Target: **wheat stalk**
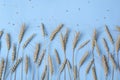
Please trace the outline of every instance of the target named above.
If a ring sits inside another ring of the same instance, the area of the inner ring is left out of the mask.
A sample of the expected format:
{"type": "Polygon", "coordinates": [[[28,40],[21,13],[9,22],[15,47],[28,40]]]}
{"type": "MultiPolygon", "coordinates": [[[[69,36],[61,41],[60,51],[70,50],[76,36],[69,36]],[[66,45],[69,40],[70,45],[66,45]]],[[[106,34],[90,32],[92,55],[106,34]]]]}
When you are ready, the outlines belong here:
{"type": "Polygon", "coordinates": [[[99,56],[100,56],[100,50],[98,46],[96,39],[95,42],[96,50],[99,56]]]}
{"type": "Polygon", "coordinates": [[[79,67],[81,67],[83,63],[84,63],[87,58],[89,54],[88,50],[83,56],[80,61],[79,63],[79,67]]]}
{"type": "Polygon", "coordinates": [[[11,69],[12,73],[14,72],[22,60],[22,58],[18,58],[20,59],[17,59],[15,64],[13,65],[11,69]]]}
{"type": "Polygon", "coordinates": [[[110,33],[110,32],[106,24],[105,26],[105,30],[111,43],[114,44],[114,41],[111,34],[110,33]]]}
{"type": "Polygon", "coordinates": [[[92,72],[94,80],[97,80],[97,77],[95,67],[92,67],[92,72]]]}
{"type": "Polygon", "coordinates": [[[103,54],[102,59],[102,60],[104,71],[106,77],[108,74],[108,66],[105,56],[103,54]]]}
{"type": "Polygon", "coordinates": [[[86,74],[88,74],[92,65],[94,61],[93,58],[88,65],[86,69],[86,74]]]}
{"type": "Polygon", "coordinates": [[[34,55],[34,59],[33,59],[35,63],[37,60],[40,48],[40,44],[38,43],[37,43],[35,49],[34,55]]]}
{"type": "Polygon", "coordinates": [[[23,45],[23,49],[27,46],[36,34],[35,33],[33,34],[27,39],[23,45]]]}
{"type": "Polygon", "coordinates": [[[19,43],[21,43],[25,30],[25,24],[22,24],[22,25],[18,38],[19,43]]]}
{"type": "Polygon", "coordinates": [[[1,59],[0,68],[0,80],[2,80],[2,76],[4,68],[5,64],[4,66],[4,62],[5,62],[3,58],[1,59]]]}
{"type": "Polygon", "coordinates": [[[51,33],[50,37],[50,41],[52,41],[56,35],[61,29],[63,26],[63,24],[61,24],[51,33]]]}
{"type": "Polygon", "coordinates": [[[38,59],[38,63],[37,61],[38,66],[40,66],[44,58],[44,57],[46,50],[43,50],[41,54],[38,59]]]}
{"type": "Polygon", "coordinates": [[[16,47],[14,43],[13,45],[12,55],[12,59],[13,63],[16,57],[16,47]]]}
{"type": "Polygon", "coordinates": [[[79,46],[78,50],[79,50],[89,43],[90,41],[91,40],[87,40],[80,45],[79,46]]]}
{"type": "Polygon", "coordinates": [[[56,62],[59,64],[61,64],[61,61],[57,50],[55,48],[54,51],[56,58],[56,62]]]}

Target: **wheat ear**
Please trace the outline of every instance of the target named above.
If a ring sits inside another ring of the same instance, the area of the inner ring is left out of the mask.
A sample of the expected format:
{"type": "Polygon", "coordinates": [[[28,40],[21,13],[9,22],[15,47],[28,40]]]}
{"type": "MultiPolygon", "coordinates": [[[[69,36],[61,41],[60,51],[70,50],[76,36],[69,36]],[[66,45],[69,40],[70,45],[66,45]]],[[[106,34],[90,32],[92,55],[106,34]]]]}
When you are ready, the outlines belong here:
{"type": "Polygon", "coordinates": [[[116,26],[116,30],[120,32],[120,26],[116,26]]]}
{"type": "Polygon", "coordinates": [[[51,33],[50,37],[50,41],[52,41],[56,35],[61,29],[63,26],[63,24],[61,24],[51,33]]]}
{"type": "Polygon", "coordinates": [[[86,69],[86,74],[88,74],[92,65],[94,61],[93,58],[88,65],[86,69]]]}
{"type": "Polygon", "coordinates": [[[96,29],[94,29],[92,37],[92,51],[94,49],[96,38],[97,38],[97,34],[96,29]]]}
{"type": "Polygon", "coordinates": [[[0,33],[0,38],[1,38],[3,34],[3,30],[1,30],[0,33]]]}
{"type": "Polygon", "coordinates": [[[114,68],[115,70],[117,66],[114,59],[112,54],[109,54],[109,57],[111,61],[114,68]]]}
{"type": "Polygon", "coordinates": [[[62,64],[61,63],[60,57],[57,50],[55,49],[54,48],[55,57],[56,55],[56,60],[58,64],[62,64]]]}
{"type": "Polygon", "coordinates": [[[44,80],[47,73],[47,66],[45,66],[43,72],[41,76],[41,80],[44,80]]]}
{"type": "Polygon", "coordinates": [[[0,80],[2,80],[2,76],[5,64],[3,63],[5,62],[3,58],[1,59],[0,68],[0,80]]]}
{"type": "Polygon", "coordinates": [[[54,70],[52,60],[51,56],[49,55],[48,57],[49,67],[51,75],[53,75],[54,70]]]}
{"type": "Polygon", "coordinates": [[[97,80],[97,77],[95,67],[92,67],[92,72],[94,80],[97,80]]]}
{"type": "Polygon", "coordinates": [[[6,37],[7,49],[10,50],[11,43],[10,40],[10,33],[9,35],[7,32],[6,37]]]}
{"type": "Polygon", "coordinates": [[[104,71],[106,77],[108,74],[108,66],[105,56],[103,54],[102,59],[102,60],[104,71]]]}
{"type": "Polygon", "coordinates": [[[60,65],[59,73],[60,71],[60,75],[64,69],[66,65],[67,60],[65,59],[61,66],[60,65]]]}
{"type": "Polygon", "coordinates": [[[87,40],[80,45],[79,46],[78,50],[79,50],[89,43],[90,41],[91,40],[87,40]]]}
{"type": "Polygon", "coordinates": [[[99,56],[100,56],[100,50],[98,46],[96,39],[95,42],[96,50],[99,56]]]}
{"type": "Polygon", "coordinates": [[[14,62],[16,57],[16,47],[14,43],[13,45],[12,56],[12,62],[14,62]]]}

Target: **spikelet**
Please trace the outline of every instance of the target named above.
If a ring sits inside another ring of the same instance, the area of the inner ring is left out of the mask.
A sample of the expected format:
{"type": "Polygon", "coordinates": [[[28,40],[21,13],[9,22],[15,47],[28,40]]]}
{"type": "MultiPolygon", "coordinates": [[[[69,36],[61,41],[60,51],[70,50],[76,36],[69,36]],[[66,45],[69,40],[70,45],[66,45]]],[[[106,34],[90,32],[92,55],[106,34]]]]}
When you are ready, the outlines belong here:
{"type": "Polygon", "coordinates": [[[94,80],[97,80],[97,77],[95,67],[92,67],[92,72],[94,80]]]}
{"type": "Polygon", "coordinates": [[[116,51],[118,54],[118,52],[120,48],[120,35],[119,35],[116,42],[116,51]]]}
{"type": "Polygon", "coordinates": [[[69,69],[69,71],[72,67],[72,66],[69,61],[68,59],[67,61],[67,65],[69,69]]]}
{"type": "Polygon", "coordinates": [[[43,38],[44,37],[46,36],[44,24],[42,23],[41,22],[41,28],[40,26],[41,30],[40,28],[43,38]]]}
{"type": "Polygon", "coordinates": [[[40,56],[39,57],[37,62],[38,66],[40,66],[44,58],[44,57],[46,50],[43,50],[40,56]]]}
{"type": "Polygon", "coordinates": [[[22,58],[18,58],[20,59],[17,59],[16,63],[12,66],[11,71],[12,72],[14,72],[22,60],[22,58]]]}
{"type": "Polygon", "coordinates": [[[54,48],[55,57],[56,55],[56,60],[58,64],[61,64],[61,61],[57,50],[55,49],[54,48]]]}
{"type": "Polygon", "coordinates": [[[109,49],[106,41],[103,37],[102,41],[103,39],[103,44],[107,52],[109,52],[109,49]]]}
{"type": "Polygon", "coordinates": [[[96,39],[95,42],[96,50],[99,56],[100,56],[100,50],[98,46],[96,39]]]}
{"type": "Polygon", "coordinates": [[[111,43],[114,44],[114,41],[111,34],[110,33],[110,32],[106,24],[105,26],[105,30],[111,43]]]}
{"type": "Polygon", "coordinates": [[[21,43],[25,30],[25,24],[22,24],[22,25],[18,38],[19,43],[21,43]]]}
{"type": "Polygon", "coordinates": [[[65,44],[62,33],[61,33],[60,37],[60,41],[62,46],[62,48],[65,54],[65,44]]]}
{"type": "Polygon", "coordinates": [[[61,66],[60,67],[59,71],[61,74],[64,69],[66,65],[67,60],[65,59],[61,66]]]}
{"type": "Polygon", "coordinates": [[[38,61],[37,60],[40,48],[40,44],[38,43],[37,43],[35,48],[34,57],[34,62],[38,61]]]}
{"type": "Polygon", "coordinates": [[[104,71],[106,77],[108,73],[108,66],[105,56],[102,56],[102,60],[104,71]]]}
{"type": "Polygon", "coordinates": [[[47,73],[47,66],[45,66],[43,72],[41,76],[41,80],[44,80],[47,73]]]}
{"type": "Polygon", "coordinates": [[[36,34],[32,34],[25,42],[23,45],[23,49],[27,46],[36,34]]]}
{"type": "Polygon", "coordinates": [[[13,45],[12,55],[12,59],[13,63],[16,57],[16,47],[14,43],[13,45]]]}
{"type": "Polygon", "coordinates": [[[109,57],[111,61],[114,68],[115,70],[117,66],[113,57],[112,54],[109,54],[109,57]]]}
{"type": "Polygon", "coordinates": [[[0,67],[0,79],[2,79],[2,76],[5,64],[4,61],[3,57],[1,60],[0,67]]]}
{"type": "Polygon", "coordinates": [[[74,50],[77,44],[80,34],[80,32],[76,32],[73,42],[72,46],[73,50],[74,50]]]}
{"type": "Polygon", "coordinates": [[[7,49],[10,50],[11,43],[10,42],[10,33],[9,35],[7,32],[6,37],[7,49]]]}
{"type": "Polygon", "coordinates": [[[29,58],[26,54],[25,63],[25,72],[27,75],[28,71],[29,61],[29,58]]]}
{"type": "Polygon", "coordinates": [[[87,40],[81,44],[78,49],[79,50],[89,43],[90,41],[91,40],[87,40]]]}
{"type": "Polygon", "coordinates": [[[88,50],[83,56],[79,63],[79,67],[81,67],[83,63],[84,63],[87,58],[89,54],[88,50]]]}
{"type": "Polygon", "coordinates": [[[86,69],[86,74],[88,74],[92,65],[94,61],[93,58],[88,65],[86,69]]]}
{"type": "Polygon", "coordinates": [[[50,37],[50,41],[52,41],[56,35],[61,29],[63,26],[63,24],[61,24],[51,33],[50,37]]]}
{"type": "Polygon", "coordinates": [[[0,33],[0,38],[1,38],[3,34],[3,30],[1,30],[0,33]]]}
{"type": "Polygon", "coordinates": [[[97,37],[96,29],[94,29],[92,37],[92,49],[94,49],[96,37],[97,37]]]}
{"type": "Polygon", "coordinates": [[[51,75],[53,75],[54,70],[52,60],[51,56],[49,54],[48,59],[49,63],[49,67],[51,75]]]}
{"type": "Polygon", "coordinates": [[[120,32],[120,26],[116,26],[116,30],[120,32]]]}
{"type": "Polygon", "coordinates": [[[72,67],[75,68],[73,70],[74,80],[78,79],[77,78],[77,66],[72,67]]]}

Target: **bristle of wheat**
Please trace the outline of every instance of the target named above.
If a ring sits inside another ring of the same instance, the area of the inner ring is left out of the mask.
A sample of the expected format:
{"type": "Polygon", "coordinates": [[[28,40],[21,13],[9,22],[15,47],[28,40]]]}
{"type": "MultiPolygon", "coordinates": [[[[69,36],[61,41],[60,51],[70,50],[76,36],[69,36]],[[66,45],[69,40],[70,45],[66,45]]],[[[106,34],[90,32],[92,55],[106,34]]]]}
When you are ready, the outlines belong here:
{"type": "Polygon", "coordinates": [[[61,24],[51,33],[50,37],[50,41],[52,41],[56,35],[61,29],[63,26],[63,24],[61,24]]]}
{"type": "Polygon", "coordinates": [[[61,74],[64,69],[66,65],[67,60],[65,59],[61,66],[60,67],[59,71],[61,74]]]}
{"type": "Polygon", "coordinates": [[[106,24],[105,26],[105,30],[111,43],[112,43],[113,45],[114,41],[111,34],[110,33],[109,29],[108,28],[106,24]]]}
{"type": "Polygon", "coordinates": [[[29,58],[26,54],[25,63],[25,72],[27,75],[28,71],[29,61],[29,58]]]}
{"type": "Polygon", "coordinates": [[[65,44],[62,33],[61,33],[60,37],[60,41],[62,46],[62,48],[65,54],[65,44]]]}
{"type": "Polygon", "coordinates": [[[81,67],[83,63],[84,63],[87,58],[89,54],[88,50],[83,56],[80,61],[79,63],[79,67],[81,67]]]}
{"type": "Polygon", "coordinates": [[[97,37],[97,34],[96,29],[94,29],[92,37],[92,49],[93,49],[95,45],[95,41],[97,37]]]}
{"type": "Polygon", "coordinates": [[[108,73],[108,66],[105,56],[102,56],[102,60],[104,71],[106,77],[108,73]]]}
{"type": "Polygon", "coordinates": [[[116,30],[120,32],[120,26],[116,26],[116,30]]]}
{"type": "Polygon", "coordinates": [[[1,38],[3,34],[3,30],[1,30],[0,33],[0,38],[1,38]]]}
{"type": "Polygon", "coordinates": [[[25,42],[23,45],[23,49],[27,46],[36,34],[32,34],[25,42]]]}
{"type": "Polygon", "coordinates": [[[17,59],[16,63],[12,66],[11,71],[14,72],[22,60],[22,58],[18,58],[20,59],[17,59]]]}
{"type": "Polygon", "coordinates": [[[46,33],[45,32],[45,28],[43,23],[41,23],[41,29],[40,29],[43,37],[45,37],[46,33]]]}
{"type": "Polygon", "coordinates": [[[98,46],[97,41],[95,41],[96,50],[99,56],[100,56],[100,50],[98,46]]]}
{"type": "Polygon", "coordinates": [[[115,61],[111,53],[110,55],[109,53],[109,57],[111,61],[114,68],[115,70],[117,66],[115,61]]]}
{"type": "Polygon", "coordinates": [[[38,61],[37,60],[40,49],[40,45],[41,44],[37,43],[35,48],[34,57],[34,62],[38,61]]]}
{"type": "Polygon", "coordinates": [[[76,32],[73,42],[73,46],[72,44],[73,48],[73,50],[74,50],[78,42],[79,36],[80,36],[80,32],[76,32]]]}
{"type": "Polygon", "coordinates": [[[16,57],[16,48],[15,44],[13,44],[13,48],[12,55],[12,60],[14,63],[14,61],[16,57]]]}
{"type": "Polygon", "coordinates": [[[9,35],[7,32],[6,37],[7,49],[10,50],[11,43],[10,40],[10,33],[9,35]]]}
{"type": "Polygon", "coordinates": [[[97,80],[97,77],[95,67],[92,67],[92,72],[94,80],[97,80]]]}
{"type": "Polygon", "coordinates": [[[116,42],[116,51],[118,54],[118,52],[120,48],[120,35],[119,35],[116,42]]]}
{"type": "Polygon", "coordinates": [[[38,63],[37,61],[38,66],[40,66],[44,58],[44,57],[46,50],[43,50],[41,54],[38,59],[38,63]]]}
{"type": "Polygon", "coordinates": [[[108,44],[107,43],[105,39],[103,37],[102,41],[103,39],[103,44],[107,52],[109,52],[108,44]]]}
{"type": "Polygon", "coordinates": [[[46,65],[41,76],[41,80],[44,80],[47,73],[47,67],[46,65]]]}
{"type": "Polygon", "coordinates": [[[93,58],[88,65],[86,69],[86,74],[88,74],[92,65],[94,61],[93,58]]]}
{"type": "Polygon", "coordinates": [[[79,46],[78,50],[79,50],[89,43],[91,41],[89,40],[88,40],[84,42],[79,46]]]}
{"type": "Polygon", "coordinates": [[[22,24],[22,25],[18,38],[19,43],[21,43],[25,30],[25,24],[22,24]]]}
{"type": "Polygon", "coordinates": [[[3,57],[0,64],[0,79],[2,79],[2,76],[5,64],[4,61],[3,57]]]}
{"type": "Polygon", "coordinates": [[[76,80],[77,78],[77,66],[74,66],[73,72],[74,78],[76,80]]]}
{"type": "Polygon", "coordinates": [[[55,49],[54,48],[55,57],[56,55],[56,60],[58,64],[61,64],[61,61],[57,50],[55,49]]]}
{"type": "Polygon", "coordinates": [[[51,75],[53,75],[54,71],[52,60],[51,56],[50,55],[48,56],[49,68],[51,75]]]}

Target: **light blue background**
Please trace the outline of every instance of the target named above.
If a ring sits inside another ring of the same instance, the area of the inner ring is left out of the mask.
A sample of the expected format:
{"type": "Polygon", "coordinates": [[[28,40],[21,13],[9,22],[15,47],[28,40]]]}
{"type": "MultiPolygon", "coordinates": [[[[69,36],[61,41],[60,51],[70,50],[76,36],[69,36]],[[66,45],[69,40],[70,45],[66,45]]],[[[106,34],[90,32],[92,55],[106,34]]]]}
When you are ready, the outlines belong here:
{"type": "MultiPolygon", "coordinates": [[[[23,23],[27,23],[26,24],[28,28],[24,36],[22,43],[23,44],[28,37],[33,33],[36,33],[37,35],[27,48],[24,51],[24,53],[29,55],[32,61],[33,57],[33,55],[35,48],[35,44],[39,42],[41,43],[43,49],[44,38],[43,40],[43,38],[40,31],[40,27],[39,27],[41,23],[44,23],[47,31],[48,35],[53,31],[58,24],[62,23],[65,25],[63,29],[61,31],[64,33],[67,27],[71,30],[67,46],[67,57],[71,62],[72,64],[72,41],[74,37],[75,31],[80,31],[81,33],[80,40],[77,46],[86,40],[91,39],[92,33],[94,28],[96,28],[99,35],[98,44],[100,48],[102,54],[107,54],[104,49],[102,43],[102,39],[104,36],[108,43],[110,43],[104,30],[104,25],[107,24],[111,32],[115,42],[117,37],[119,33],[115,30],[115,26],[120,24],[120,1],[118,0],[58,0],[30,0],[32,1],[26,0],[0,0],[0,30],[4,29],[4,34],[1,40],[2,44],[2,46],[0,56],[5,58],[7,53],[6,43],[5,39],[5,35],[7,32],[11,34],[11,39],[12,43],[18,43],[18,36],[20,28],[23,23]]],[[[56,47],[59,52],[60,57],[63,63],[64,58],[63,60],[64,55],[61,47],[59,35],[61,34],[58,34],[53,41],[51,47],[50,53],[53,59],[53,63],[55,64],[55,57],[53,51],[56,47]]],[[[101,61],[101,59],[97,54],[95,50],[95,54],[96,60],[95,58],[97,69],[97,74],[98,80],[105,80],[105,78],[101,61]]],[[[91,43],[89,43],[86,47],[78,52],[76,56],[77,63],[78,65],[79,61],[83,55],[87,50],[91,51],[91,43]]],[[[81,68],[81,72],[80,76],[81,80],[85,80],[85,70],[87,65],[91,59],[91,57],[90,57],[81,68]]],[[[87,80],[93,80],[92,74],[91,70],[88,76],[87,75],[87,80]]],[[[39,75],[40,75],[42,71],[44,66],[44,61],[39,69],[39,75]]],[[[18,80],[20,76],[18,75],[21,71],[19,66],[17,70],[17,74],[18,78],[18,80]]],[[[53,79],[56,80],[57,73],[57,69],[54,74],[53,79]]],[[[112,44],[109,44],[110,50],[111,53],[113,49],[113,48],[112,44]]],[[[9,54],[9,61],[11,58],[12,47],[11,50],[9,54]]],[[[30,74],[32,70],[29,70],[29,72],[28,76],[30,77],[32,75],[30,74]]],[[[23,51],[21,47],[19,55],[23,51]]],[[[45,40],[49,43],[49,39],[45,40]]],[[[54,65],[55,68],[58,69],[58,67],[54,65]]],[[[31,64],[33,65],[33,61],[31,64]]],[[[67,77],[69,79],[68,74],[67,77]]],[[[110,78],[111,77],[107,78],[110,79],[110,78]]],[[[63,73],[62,76],[63,78],[63,73]]]]}

